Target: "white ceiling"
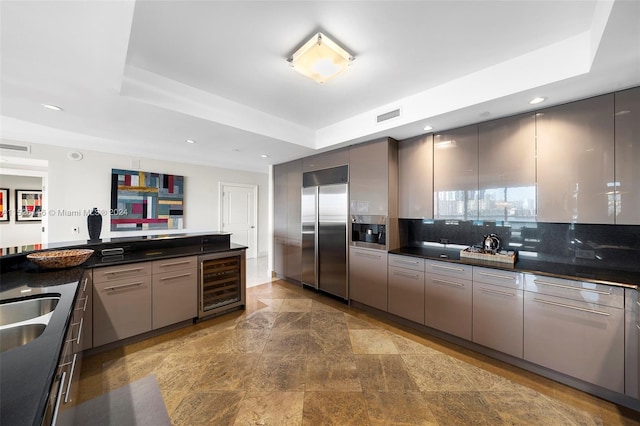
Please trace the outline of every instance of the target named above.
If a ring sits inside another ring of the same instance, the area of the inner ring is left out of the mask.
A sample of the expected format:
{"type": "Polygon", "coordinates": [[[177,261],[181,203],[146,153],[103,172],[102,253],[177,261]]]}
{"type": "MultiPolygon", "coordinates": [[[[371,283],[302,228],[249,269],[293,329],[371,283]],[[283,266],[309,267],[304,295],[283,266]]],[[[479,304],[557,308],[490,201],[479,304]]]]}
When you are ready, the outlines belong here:
{"type": "Polygon", "coordinates": [[[401,139],[424,133],[426,123],[441,130],[640,85],[640,2],[633,0],[599,1],[224,1],[4,1],[0,2],[1,34],[0,138],[12,141],[47,144],[238,169],[265,172],[270,165],[386,135],[401,139]],[[321,86],[291,70],[285,58],[318,29],[334,37],[357,57],[347,73],[321,86]],[[375,116],[399,108],[401,117],[377,125],[375,116]],[[528,102],[533,96],[546,96],[548,101],[534,108],[528,102]],[[64,112],[45,110],[42,102],[63,106],[64,112]],[[195,145],[186,144],[185,139],[197,140],[195,145]]]}

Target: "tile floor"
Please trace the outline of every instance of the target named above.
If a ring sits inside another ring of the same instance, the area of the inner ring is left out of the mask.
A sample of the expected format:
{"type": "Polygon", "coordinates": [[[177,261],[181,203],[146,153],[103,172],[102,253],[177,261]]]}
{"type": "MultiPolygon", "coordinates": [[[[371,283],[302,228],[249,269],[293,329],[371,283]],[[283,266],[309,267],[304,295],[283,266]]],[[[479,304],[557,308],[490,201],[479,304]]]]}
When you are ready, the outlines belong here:
{"type": "Polygon", "coordinates": [[[637,413],[443,341],[374,317],[328,297],[286,282],[277,280],[249,287],[246,308],[153,338],[85,358],[82,367],[79,403],[151,374],[156,375],[170,418],[175,425],[457,425],[478,424],[501,425],[640,425],[637,413]]]}

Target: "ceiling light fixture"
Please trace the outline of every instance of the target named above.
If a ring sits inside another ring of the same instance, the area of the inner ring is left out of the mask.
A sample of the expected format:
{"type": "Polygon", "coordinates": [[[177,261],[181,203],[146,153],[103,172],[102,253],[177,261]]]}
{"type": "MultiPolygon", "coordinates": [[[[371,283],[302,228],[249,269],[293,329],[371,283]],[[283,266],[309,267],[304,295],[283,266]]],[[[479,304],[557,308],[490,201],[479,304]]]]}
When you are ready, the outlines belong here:
{"type": "Polygon", "coordinates": [[[42,107],[50,110],[59,111],[63,111],[65,110],[61,107],[56,105],[48,104],[43,104],[45,103],[41,104],[42,107]]]}
{"type": "Polygon", "coordinates": [[[433,129],[433,127],[428,125],[426,125],[423,129],[423,130],[428,131],[434,130],[433,129]]]}
{"type": "Polygon", "coordinates": [[[321,84],[338,75],[345,71],[355,58],[338,44],[322,33],[319,32],[314,35],[287,59],[293,69],[302,74],[321,84]]]}
{"type": "Polygon", "coordinates": [[[197,142],[194,140],[190,139],[186,139],[185,142],[190,144],[194,144],[197,142]]]}
{"type": "Polygon", "coordinates": [[[263,158],[269,158],[269,155],[265,154],[264,154],[259,155],[263,158]]]}
{"type": "Polygon", "coordinates": [[[545,101],[546,99],[546,97],[535,97],[537,98],[533,98],[529,103],[533,105],[538,104],[545,101]]]}

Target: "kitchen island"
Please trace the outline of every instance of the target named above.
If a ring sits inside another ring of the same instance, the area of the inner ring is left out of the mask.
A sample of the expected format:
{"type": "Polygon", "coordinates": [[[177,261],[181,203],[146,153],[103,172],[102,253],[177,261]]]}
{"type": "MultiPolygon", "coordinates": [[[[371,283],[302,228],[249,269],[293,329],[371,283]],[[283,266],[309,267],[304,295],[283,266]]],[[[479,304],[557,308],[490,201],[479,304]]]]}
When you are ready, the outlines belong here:
{"type": "MultiPolygon", "coordinates": [[[[94,346],[81,344],[93,331],[90,326],[81,331],[83,324],[91,324],[91,283],[91,276],[94,271],[127,265],[150,264],[154,262],[165,262],[169,259],[219,254],[241,255],[243,260],[246,247],[230,243],[230,234],[213,232],[104,239],[95,241],[50,244],[37,249],[91,248],[96,251],[82,266],[58,270],[44,270],[31,262],[25,257],[31,252],[35,251],[33,246],[3,249],[0,258],[0,303],[5,304],[27,299],[54,298],[57,302],[42,333],[28,343],[10,349],[2,348],[0,355],[0,386],[3,390],[0,396],[0,424],[33,425],[50,424],[59,407],[63,411],[65,402],[70,402],[75,381],[79,374],[82,349],[94,346]],[[89,318],[77,318],[77,312],[89,312],[89,318]],[[69,341],[74,341],[69,349],[65,343],[69,341]]],[[[245,265],[241,262],[240,299],[233,307],[238,308],[244,307],[245,265]]],[[[198,310],[194,309],[190,321],[198,319],[198,310]]],[[[157,327],[156,332],[162,332],[163,327],[157,327]]],[[[143,338],[146,334],[142,333],[137,338],[143,338]]],[[[192,298],[197,301],[197,293],[192,298]]],[[[198,275],[194,267],[193,274],[198,275]]]]}

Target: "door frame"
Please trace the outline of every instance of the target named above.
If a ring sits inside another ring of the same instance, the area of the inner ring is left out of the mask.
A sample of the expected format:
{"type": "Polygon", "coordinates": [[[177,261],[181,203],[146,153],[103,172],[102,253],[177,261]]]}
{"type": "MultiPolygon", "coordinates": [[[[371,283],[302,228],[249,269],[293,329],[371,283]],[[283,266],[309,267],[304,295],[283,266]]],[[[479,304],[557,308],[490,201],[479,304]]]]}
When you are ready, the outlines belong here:
{"type": "Polygon", "coordinates": [[[254,222],[253,226],[254,240],[255,242],[254,247],[249,247],[246,254],[246,258],[257,258],[259,253],[258,248],[259,243],[258,238],[259,232],[258,209],[258,185],[254,184],[250,184],[226,182],[220,181],[218,185],[219,201],[218,229],[223,232],[223,225],[222,220],[224,212],[224,186],[232,186],[248,188],[253,190],[253,197],[254,201],[253,212],[253,218],[254,222]]]}

